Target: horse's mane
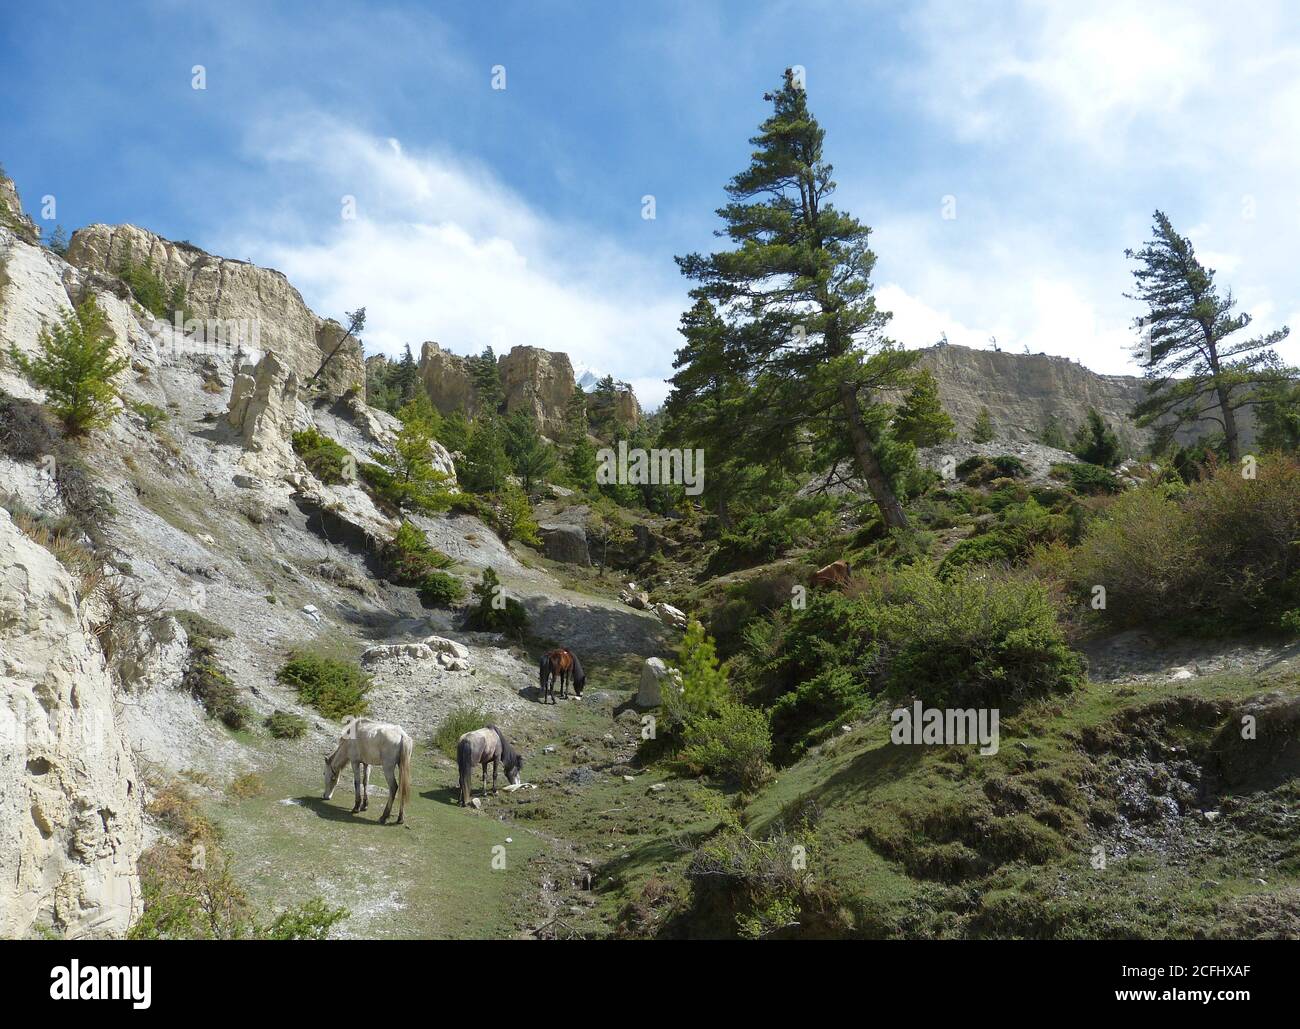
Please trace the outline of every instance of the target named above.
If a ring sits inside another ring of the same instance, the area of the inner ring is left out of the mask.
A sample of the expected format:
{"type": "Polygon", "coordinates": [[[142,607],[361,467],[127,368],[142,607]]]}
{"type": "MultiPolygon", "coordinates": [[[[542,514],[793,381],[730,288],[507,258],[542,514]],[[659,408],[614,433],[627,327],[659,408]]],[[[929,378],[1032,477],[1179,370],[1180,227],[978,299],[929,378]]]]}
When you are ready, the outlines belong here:
{"type": "Polygon", "coordinates": [[[578,657],[576,653],[569,651],[573,666],[572,671],[574,681],[576,685],[580,686],[585,683],[586,676],[578,657]]]}
{"type": "Polygon", "coordinates": [[[522,765],[522,757],[518,754],[499,728],[494,724],[489,723],[487,727],[497,735],[501,749],[501,763],[508,769],[522,765]]]}

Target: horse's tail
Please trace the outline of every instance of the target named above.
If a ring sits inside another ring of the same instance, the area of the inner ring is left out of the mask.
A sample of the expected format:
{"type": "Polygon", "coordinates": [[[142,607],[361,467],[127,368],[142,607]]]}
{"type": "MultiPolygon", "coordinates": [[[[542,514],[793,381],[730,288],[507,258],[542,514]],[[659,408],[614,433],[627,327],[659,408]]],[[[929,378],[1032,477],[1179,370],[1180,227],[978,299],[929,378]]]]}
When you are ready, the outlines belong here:
{"type": "Polygon", "coordinates": [[[550,654],[543,654],[540,661],[539,668],[539,688],[544,691],[546,689],[548,677],[548,672],[550,668],[550,654]]]}
{"type": "Polygon", "coordinates": [[[459,782],[462,806],[467,806],[470,798],[473,762],[472,744],[468,736],[462,736],[458,742],[457,749],[457,758],[459,773],[459,782]]]}
{"type": "Polygon", "coordinates": [[[403,815],[404,807],[410,792],[411,780],[411,760],[413,752],[413,742],[410,736],[403,733],[400,745],[400,755],[398,775],[399,785],[399,820],[403,815]]]}

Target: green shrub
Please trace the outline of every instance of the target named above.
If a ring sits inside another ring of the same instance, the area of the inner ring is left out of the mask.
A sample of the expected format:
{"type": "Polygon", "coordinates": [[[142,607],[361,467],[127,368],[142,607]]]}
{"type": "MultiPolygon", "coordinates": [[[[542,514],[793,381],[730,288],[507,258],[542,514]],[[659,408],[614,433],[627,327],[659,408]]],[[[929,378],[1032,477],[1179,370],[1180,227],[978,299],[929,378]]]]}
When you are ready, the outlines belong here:
{"type": "Polygon", "coordinates": [[[878,620],[878,631],[889,655],[882,681],[887,691],[895,696],[913,696],[934,707],[991,707],[1074,688],[1083,682],[1083,659],[1066,645],[1047,588],[1029,575],[962,568],[944,580],[924,566],[913,566],[873,583],[874,595],[865,598],[878,620]]]}
{"type": "Polygon", "coordinates": [[[455,761],[457,743],[463,734],[486,726],[494,721],[494,716],[478,703],[464,703],[456,706],[440,721],[433,735],[432,741],[434,748],[449,758],[455,761]]]}
{"type": "Polygon", "coordinates": [[[69,435],[77,437],[109,422],[116,413],[117,390],[112,381],[128,364],[127,358],[115,357],[115,338],[107,317],[91,297],[64,314],[51,330],[42,329],[38,338],[39,353],[33,359],[11,346],[10,355],[23,374],[46,392],[48,406],[60,419],[69,435]]]}
{"type": "Polygon", "coordinates": [[[1123,487],[1117,478],[1107,469],[1096,465],[1084,463],[1052,465],[1051,473],[1054,477],[1066,479],[1076,493],[1088,495],[1120,493],[1123,487]]]}
{"type": "Polygon", "coordinates": [[[1282,628],[1284,615],[1300,603],[1300,557],[1295,542],[1300,536],[1300,464],[1293,459],[1272,457],[1260,460],[1255,478],[1244,478],[1239,469],[1227,465],[1185,489],[1164,484],[1140,487],[1118,498],[1087,529],[1073,558],[1072,580],[1082,601],[1092,597],[1096,585],[1105,587],[1106,606],[1098,614],[1116,625],[1156,625],[1188,631],[1217,632],[1282,628]]]}
{"type": "Polygon", "coordinates": [[[274,738],[281,739],[299,739],[305,735],[307,728],[307,721],[299,715],[277,709],[265,720],[264,724],[274,738]]]}
{"type": "Polygon", "coordinates": [[[141,418],[145,428],[149,431],[154,431],[156,427],[169,419],[169,413],[164,409],[152,404],[132,401],[128,405],[132,411],[141,418]]]}
{"type": "Polygon", "coordinates": [[[117,268],[117,274],[128,286],[133,297],[142,307],[158,317],[169,318],[178,312],[185,316],[185,289],[180,284],[169,290],[150,264],[138,264],[134,262],[129,249],[123,256],[117,268]]]}
{"type": "Polygon", "coordinates": [[[466,627],[476,631],[497,632],[522,640],[528,620],[526,609],[517,599],[507,596],[494,569],[489,567],[484,569],[480,583],[473,587],[474,604],[467,615],[466,627]]]}
{"type": "Polygon", "coordinates": [[[1073,687],[1082,681],[1082,659],[1066,646],[1046,586],[1026,574],[980,568],[956,568],[942,578],[925,562],[890,571],[880,571],[849,593],[821,592],[810,595],[805,611],[775,611],[769,620],[753,623],[746,629],[746,650],[736,664],[737,676],[747,684],[748,699],[767,699],[775,751],[782,760],[793,757],[832,732],[843,720],[866,711],[880,694],[912,695],[933,706],[994,706],[1073,687]]]}
{"type": "Polygon", "coordinates": [[[200,701],[209,716],[217,719],[231,729],[243,729],[251,713],[242,700],[239,690],[218,665],[212,639],[226,638],[219,634],[209,636],[205,631],[207,620],[198,615],[186,612],[194,617],[187,620],[188,650],[186,667],[182,679],[182,686],[200,701]]]}
{"type": "Polygon", "coordinates": [[[760,710],[726,698],[717,705],[715,713],[693,719],[685,727],[683,734],[683,748],[678,759],[695,775],[703,774],[734,782],[746,790],[752,790],[766,779],[770,771],[769,760],[772,749],[772,737],[766,715],[760,710]]]}
{"type": "Polygon", "coordinates": [[[313,475],[326,485],[345,482],[345,471],[351,459],[348,451],[334,440],[312,427],[292,434],[292,445],[296,454],[301,457],[313,475]]]}
{"type": "Polygon", "coordinates": [[[463,598],[464,590],[460,580],[442,570],[454,563],[450,558],[429,544],[424,532],[412,523],[404,521],[393,538],[385,544],[382,554],[388,578],[396,584],[415,587],[422,603],[428,607],[451,607],[463,598]]]}
{"type": "Polygon", "coordinates": [[[1066,539],[1071,533],[1073,521],[1065,515],[1052,513],[1032,499],[1026,499],[1021,502],[1010,500],[999,509],[1000,521],[988,531],[961,541],[946,555],[939,568],[940,577],[947,578],[960,568],[970,565],[995,563],[1008,565],[1018,563],[1036,546],[1066,539]]]}
{"type": "Polygon", "coordinates": [[[308,652],[295,652],[277,674],[277,681],[296,688],[300,700],[314,707],[329,719],[340,720],[352,716],[364,715],[368,709],[365,695],[371,687],[371,678],[355,663],[308,652]]]}
{"type": "Polygon", "coordinates": [[[804,498],[795,498],[770,511],[750,514],[738,521],[734,529],[720,533],[717,550],[709,562],[707,574],[716,575],[741,568],[770,563],[795,548],[827,537],[834,525],[834,501],[822,495],[804,498]]]}

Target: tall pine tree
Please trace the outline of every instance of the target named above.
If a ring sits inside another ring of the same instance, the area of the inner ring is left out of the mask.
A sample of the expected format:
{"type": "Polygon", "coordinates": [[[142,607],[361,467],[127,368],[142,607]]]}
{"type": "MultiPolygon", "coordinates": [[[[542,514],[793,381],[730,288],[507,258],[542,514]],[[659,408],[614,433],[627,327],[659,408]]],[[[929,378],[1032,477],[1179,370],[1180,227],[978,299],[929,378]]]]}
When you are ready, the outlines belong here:
{"type": "Polygon", "coordinates": [[[744,416],[730,427],[729,435],[746,434],[752,447],[773,452],[811,432],[825,439],[835,455],[851,458],[877,504],[887,527],[904,529],[908,522],[879,458],[876,419],[864,418],[864,406],[874,405],[873,391],[900,387],[914,359],[882,336],[889,315],[877,309],[869,281],[876,257],[868,247],[869,228],[829,202],[835,188],[831,167],[823,157],[824,132],[808,109],[805,90],[788,68],[780,91],[766,95],[774,110],[750,142],[755,147],[750,166],[733,178],[726,188],[730,202],[718,211],[734,249],[677,258],[682,273],[698,283],[691,297],[713,301],[727,322],[726,355],[753,385],[744,416]]]}
{"type": "Polygon", "coordinates": [[[1134,271],[1138,291],[1130,296],[1147,304],[1148,312],[1141,322],[1149,328],[1150,354],[1145,375],[1147,395],[1134,411],[1139,426],[1162,421],[1165,431],[1206,418],[1221,425],[1230,460],[1240,462],[1241,448],[1236,411],[1259,402],[1261,387],[1276,381],[1283,371],[1273,347],[1290,333],[1286,326],[1261,337],[1235,341],[1228,338],[1250,324],[1250,314],[1232,312],[1236,302],[1229,290],[1221,295],[1214,281],[1214,271],[1198,262],[1191,241],[1177,233],[1165,213],[1157,210],[1154,216],[1154,237],[1140,251],[1126,250],[1126,256],[1140,263],[1134,271]]]}

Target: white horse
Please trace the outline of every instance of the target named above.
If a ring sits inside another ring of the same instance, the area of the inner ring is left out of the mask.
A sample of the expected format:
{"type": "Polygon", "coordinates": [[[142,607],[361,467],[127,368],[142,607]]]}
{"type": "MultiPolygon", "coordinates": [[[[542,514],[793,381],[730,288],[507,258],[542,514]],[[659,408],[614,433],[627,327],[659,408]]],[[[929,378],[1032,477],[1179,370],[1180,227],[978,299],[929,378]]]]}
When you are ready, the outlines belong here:
{"type": "Polygon", "coordinates": [[[324,800],[331,799],[343,766],[351,762],[354,778],[355,802],[352,813],[368,808],[368,788],[369,766],[376,763],[382,766],[389,789],[388,802],[379,820],[383,824],[390,815],[394,798],[400,796],[397,824],[402,824],[405,804],[410,791],[410,763],[413,751],[413,741],[400,726],[363,718],[348,721],[334,751],[325,758],[324,800]]]}

